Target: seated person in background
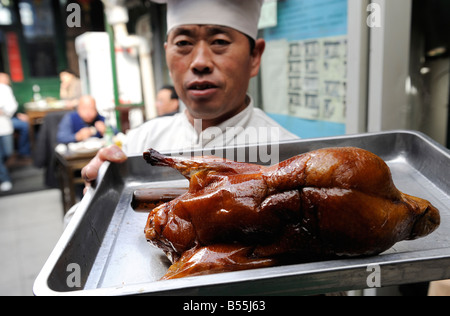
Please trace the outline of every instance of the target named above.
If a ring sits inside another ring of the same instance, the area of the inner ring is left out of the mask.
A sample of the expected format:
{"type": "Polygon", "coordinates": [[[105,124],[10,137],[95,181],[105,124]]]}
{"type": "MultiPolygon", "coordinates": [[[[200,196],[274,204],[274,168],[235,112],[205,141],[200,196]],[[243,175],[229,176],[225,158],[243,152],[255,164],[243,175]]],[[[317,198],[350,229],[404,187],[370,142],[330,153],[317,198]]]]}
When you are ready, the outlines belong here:
{"type": "Polygon", "coordinates": [[[157,95],[156,104],[157,113],[159,117],[164,116],[172,116],[179,112],[179,98],[173,86],[167,85],[169,86],[163,86],[160,90],[157,95]]]}
{"type": "Polygon", "coordinates": [[[17,110],[18,105],[10,85],[11,84],[9,75],[5,73],[0,73],[0,191],[4,192],[12,190],[12,182],[8,171],[4,163],[8,157],[12,156],[13,150],[13,134],[14,130],[11,118],[17,110]]]}
{"type": "Polygon", "coordinates": [[[68,70],[64,70],[59,74],[61,83],[60,88],[60,99],[66,101],[66,107],[70,109],[74,109],[78,103],[79,98],[82,96],[81,81],[72,71],[68,70]]]}
{"type": "Polygon", "coordinates": [[[102,138],[106,130],[105,118],[98,113],[96,106],[96,102],[94,98],[90,96],[84,96],[80,98],[77,111],[66,114],[59,125],[57,136],[57,140],[59,143],[66,144],[77,142],[84,141],[92,137],[102,138]]]}
{"type": "Polygon", "coordinates": [[[26,114],[20,113],[16,113],[16,116],[13,117],[12,120],[14,131],[18,132],[19,136],[18,147],[18,158],[21,159],[31,158],[31,147],[29,137],[29,118],[26,114]]]}

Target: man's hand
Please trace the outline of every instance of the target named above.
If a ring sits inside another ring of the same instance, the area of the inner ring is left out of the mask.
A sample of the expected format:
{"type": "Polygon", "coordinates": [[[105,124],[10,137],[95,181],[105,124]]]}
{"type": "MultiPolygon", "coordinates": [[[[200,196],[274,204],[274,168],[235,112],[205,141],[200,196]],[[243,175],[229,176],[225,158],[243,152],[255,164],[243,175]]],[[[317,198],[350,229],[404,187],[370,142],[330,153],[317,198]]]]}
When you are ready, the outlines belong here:
{"type": "Polygon", "coordinates": [[[94,159],[90,161],[88,165],[82,169],[82,178],[84,179],[86,187],[85,192],[98,177],[99,170],[102,164],[107,161],[115,163],[124,163],[127,159],[126,154],[116,145],[109,146],[111,147],[104,148],[99,151],[94,159]]]}
{"type": "Polygon", "coordinates": [[[92,131],[90,127],[86,127],[84,128],[83,128],[78,132],[75,134],[75,138],[77,142],[85,141],[86,140],[93,136],[92,131]]]}
{"type": "Polygon", "coordinates": [[[105,133],[107,128],[105,123],[101,121],[97,121],[95,124],[95,127],[98,132],[103,136],[105,133]]]}

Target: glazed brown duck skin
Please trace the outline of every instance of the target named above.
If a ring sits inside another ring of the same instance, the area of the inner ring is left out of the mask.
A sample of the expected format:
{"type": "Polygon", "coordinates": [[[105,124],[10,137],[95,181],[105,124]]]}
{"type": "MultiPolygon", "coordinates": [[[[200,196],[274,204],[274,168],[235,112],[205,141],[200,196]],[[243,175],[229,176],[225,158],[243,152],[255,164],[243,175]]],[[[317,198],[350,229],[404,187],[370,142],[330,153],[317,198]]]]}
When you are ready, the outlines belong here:
{"type": "Polygon", "coordinates": [[[164,251],[174,263],[165,278],[173,278],[222,271],[231,271],[278,264],[282,258],[317,259],[343,256],[348,257],[375,255],[385,251],[399,241],[416,239],[432,233],[440,224],[439,211],[427,201],[401,193],[395,188],[389,168],[381,158],[367,151],[356,148],[328,148],[300,155],[270,167],[236,162],[214,157],[177,158],[164,156],[153,150],[144,153],[144,157],[151,165],[175,168],[191,182],[187,193],[155,209],[150,213],[145,231],[147,240],[164,251]],[[226,251],[233,259],[227,260],[226,251]]]}

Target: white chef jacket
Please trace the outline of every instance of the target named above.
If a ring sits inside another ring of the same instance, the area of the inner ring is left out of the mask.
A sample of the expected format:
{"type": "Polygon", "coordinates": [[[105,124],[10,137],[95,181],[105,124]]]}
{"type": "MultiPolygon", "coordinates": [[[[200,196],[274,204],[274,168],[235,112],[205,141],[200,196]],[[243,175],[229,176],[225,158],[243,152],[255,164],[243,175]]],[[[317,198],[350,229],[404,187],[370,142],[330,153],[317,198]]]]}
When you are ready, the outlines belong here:
{"type": "Polygon", "coordinates": [[[15,98],[12,90],[10,86],[4,84],[0,84],[0,109],[2,113],[0,116],[0,136],[12,135],[14,131],[13,125],[11,119],[13,115],[14,115],[18,108],[18,104],[15,98]]]}
{"type": "Polygon", "coordinates": [[[181,152],[209,148],[218,148],[239,145],[264,144],[268,143],[300,139],[297,136],[289,132],[269,117],[261,110],[254,107],[252,98],[247,108],[235,116],[216,126],[209,128],[202,132],[200,126],[197,128],[190,123],[185,112],[177,114],[171,117],[160,117],[147,122],[140,127],[129,132],[127,136],[127,141],[124,147],[124,151],[129,155],[139,155],[149,148],[153,148],[159,151],[166,151],[170,152],[177,151],[181,152]]]}

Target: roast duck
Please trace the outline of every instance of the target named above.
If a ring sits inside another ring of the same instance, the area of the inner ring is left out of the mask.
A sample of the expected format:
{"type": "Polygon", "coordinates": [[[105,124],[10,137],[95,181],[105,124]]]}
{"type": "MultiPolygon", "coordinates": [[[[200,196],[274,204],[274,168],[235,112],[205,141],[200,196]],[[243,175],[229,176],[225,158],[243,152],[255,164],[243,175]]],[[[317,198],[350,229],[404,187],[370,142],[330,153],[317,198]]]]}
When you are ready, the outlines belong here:
{"type": "Polygon", "coordinates": [[[381,158],[367,151],[355,148],[332,148],[315,151],[294,157],[271,167],[236,162],[216,157],[195,157],[190,159],[165,156],[151,149],[144,154],[144,159],[152,165],[174,168],[190,181],[188,192],[152,210],[144,232],[147,240],[164,251],[173,264],[162,279],[169,279],[311,261],[339,258],[377,255],[387,250],[399,241],[416,239],[432,233],[440,224],[440,212],[427,201],[400,192],[394,185],[389,167],[381,158]]]}

